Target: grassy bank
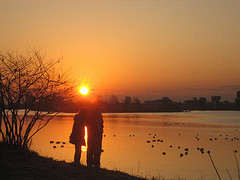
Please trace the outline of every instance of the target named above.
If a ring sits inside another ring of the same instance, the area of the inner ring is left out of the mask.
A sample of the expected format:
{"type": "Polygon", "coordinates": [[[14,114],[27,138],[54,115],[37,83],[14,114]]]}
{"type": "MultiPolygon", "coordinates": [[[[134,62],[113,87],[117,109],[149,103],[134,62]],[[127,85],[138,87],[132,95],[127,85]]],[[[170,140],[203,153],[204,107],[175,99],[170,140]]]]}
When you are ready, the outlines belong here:
{"type": "Polygon", "coordinates": [[[88,168],[85,166],[77,166],[77,167],[70,163],[67,163],[63,161],[56,161],[50,158],[43,157],[39,156],[36,152],[27,151],[20,148],[3,144],[0,143],[0,179],[82,179],[86,179],[90,180],[91,179],[95,180],[96,179],[100,180],[121,179],[137,180],[142,178],[131,176],[125,173],[103,169],[88,168]]]}

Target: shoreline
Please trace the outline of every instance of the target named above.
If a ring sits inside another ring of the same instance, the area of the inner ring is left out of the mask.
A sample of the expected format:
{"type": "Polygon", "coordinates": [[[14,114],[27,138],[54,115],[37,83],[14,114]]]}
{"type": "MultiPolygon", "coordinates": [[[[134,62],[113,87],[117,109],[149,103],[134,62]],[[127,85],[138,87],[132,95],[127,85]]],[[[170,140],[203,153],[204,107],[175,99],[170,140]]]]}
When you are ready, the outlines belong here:
{"type": "Polygon", "coordinates": [[[93,168],[89,168],[85,166],[81,165],[77,166],[73,165],[73,163],[68,163],[64,161],[56,161],[51,158],[43,157],[37,153],[33,151],[27,150],[11,145],[0,143],[0,179],[97,179],[101,180],[106,179],[115,179],[115,180],[119,179],[139,180],[145,178],[133,176],[122,172],[110,170],[99,168],[100,169],[93,168]]]}

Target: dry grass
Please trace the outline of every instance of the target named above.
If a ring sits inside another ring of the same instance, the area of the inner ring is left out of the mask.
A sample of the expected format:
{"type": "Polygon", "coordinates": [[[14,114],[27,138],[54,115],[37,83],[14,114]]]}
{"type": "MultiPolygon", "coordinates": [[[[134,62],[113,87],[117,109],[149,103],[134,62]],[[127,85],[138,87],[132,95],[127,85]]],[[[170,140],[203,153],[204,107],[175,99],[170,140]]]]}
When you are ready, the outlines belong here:
{"type": "Polygon", "coordinates": [[[36,152],[28,151],[22,149],[15,146],[11,146],[0,143],[0,179],[79,179],[83,180],[88,179],[88,180],[93,179],[99,180],[104,179],[109,179],[107,180],[116,179],[127,179],[131,180],[144,179],[136,177],[121,172],[108,170],[99,168],[100,169],[90,168],[83,166],[77,166],[77,167],[70,163],[67,163],[63,161],[56,161],[52,159],[39,156],[36,152]]]}

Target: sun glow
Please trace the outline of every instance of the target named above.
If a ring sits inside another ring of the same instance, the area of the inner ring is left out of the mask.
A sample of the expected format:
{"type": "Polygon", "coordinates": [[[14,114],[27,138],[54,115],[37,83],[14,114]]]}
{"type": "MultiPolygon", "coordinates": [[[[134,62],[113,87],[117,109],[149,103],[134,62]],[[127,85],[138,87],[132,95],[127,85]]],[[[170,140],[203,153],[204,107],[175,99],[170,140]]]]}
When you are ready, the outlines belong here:
{"type": "Polygon", "coordinates": [[[81,87],[80,89],[80,93],[83,95],[87,95],[89,90],[88,89],[87,87],[81,87]]]}
{"type": "Polygon", "coordinates": [[[87,131],[87,127],[85,125],[85,136],[84,137],[86,146],[85,144],[85,146],[81,146],[81,150],[84,152],[88,151],[87,150],[87,135],[88,137],[87,131]]]}

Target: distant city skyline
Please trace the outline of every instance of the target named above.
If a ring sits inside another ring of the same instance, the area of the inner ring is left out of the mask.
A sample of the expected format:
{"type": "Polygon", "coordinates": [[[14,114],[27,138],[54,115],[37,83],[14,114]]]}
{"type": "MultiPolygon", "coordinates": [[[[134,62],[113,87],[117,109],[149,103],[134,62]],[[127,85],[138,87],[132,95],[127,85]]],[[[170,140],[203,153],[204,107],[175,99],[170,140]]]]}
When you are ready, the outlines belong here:
{"type": "MultiPolygon", "coordinates": [[[[195,98],[199,99],[200,98],[207,98],[205,99],[209,102],[213,101],[211,99],[212,96],[221,96],[221,100],[219,101],[224,101],[235,102],[235,101],[237,97],[237,91],[235,91],[235,93],[231,96],[223,96],[219,94],[214,94],[207,96],[180,96],[171,96],[165,95],[156,97],[156,96],[149,97],[147,96],[142,96],[144,97],[133,95],[121,95],[111,94],[118,98],[120,102],[123,102],[127,96],[130,96],[132,98],[137,98],[142,102],[149,100],[159,100],[165,97],[167,97],[173,101],[176,102],[180,102],[178,101],[184,102],[186,100],[193,100],[195,98]]],[[[111,97],[111,95],[103,97],[102,98],[102,99],[108,101],[111,97]]]]}
{"type": "Polygon", "coordinates": [[[211,96],[218,95],[224,100],[234,101],[237,92],[240,88],[240,8],[240,1],[234,0],[220,0],[216,1],[208,0],[183,0],[179,1],[153,0],[116,0],[112,1],[108,0],[99,1],[95,0],[90,1],[78,0],[53,0],[49,1],[43,0],[12,0],[6,1],[0,0],[0,51],[9,50],[17,50],[23,53],[27,47],[42,48],[48,58],[54,59],[63,57],[63,69],[70,69],[75,77],[79,80],[83,78],[90,83],[96,96],[108,97],[113,94],[121,98],[127,96],[138,97],[142,100],[158,99],[166,95],[175,101],[181,101],[195,97],[205,97],[209,100],[211,96]]]}

